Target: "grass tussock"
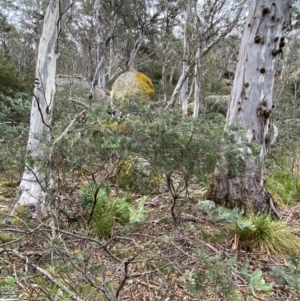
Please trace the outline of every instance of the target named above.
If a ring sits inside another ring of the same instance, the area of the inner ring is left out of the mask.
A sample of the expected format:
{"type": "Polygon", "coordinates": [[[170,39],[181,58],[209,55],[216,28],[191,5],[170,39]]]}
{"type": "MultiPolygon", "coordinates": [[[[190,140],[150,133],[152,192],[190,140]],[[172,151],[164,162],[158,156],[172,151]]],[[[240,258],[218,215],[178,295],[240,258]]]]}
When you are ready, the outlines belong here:
{"type": "Polygon", "coordinates": [[[298,252],[300,245],[300,237],[294,234],[284,221],[273,220],[270,216],[266,215],[257,215],[251,214],[235,223],[234,228],[235,233],[240,243],[247,245],[251,250],[262,252],[269,254],[278,255],[283,255],[290,254],[298,252]]]}
{"type": "Polygon", "coordinates": [[[130,208],[125,198],[111,198],[105,189],[99,187],[95,184],[91,183],[84,186],[81,191],[81,198],[83,207],[85,208],[90,216],[90,220],[94,231],[98,234],[105,236],[107,236],[111,234],[114,224],[119,222],[122,223],[129,220],[130,208]]]}

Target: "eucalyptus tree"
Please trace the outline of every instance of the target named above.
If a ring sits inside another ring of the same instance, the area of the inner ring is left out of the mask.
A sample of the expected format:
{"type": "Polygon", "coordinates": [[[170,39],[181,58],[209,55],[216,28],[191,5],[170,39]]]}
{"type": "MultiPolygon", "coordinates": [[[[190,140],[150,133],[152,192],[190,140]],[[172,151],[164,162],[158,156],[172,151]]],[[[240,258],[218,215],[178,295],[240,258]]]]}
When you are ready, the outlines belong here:
{"type": "Polygon", "coordinates": [[[163,57],[165,57],[163,53],[166,50],[168,38],[176,22],[174,21],[177,15],[177,11],[181,9],[176,6],[182,1],[173,1],[159,0],[155,1],[151,0],[136,0],[127,2],[122,13],[124,17],[119,20],[123,20],[123,26],[126,30],[125,41],[123,38],[122,47],[122,60],[126,65],[122,67],[125,70],[131,67],[140,68],[145,64],[144,60],[149,60],[150,56],[154,57],[155,55],[159,60],[163,57]],[[162,41],[165,37],[167,39],[162,41]]]}
{"type": "MultiPolygon", "coordinates": [[[[180,95],[187,95],[184,92],[180,94],[183,88],[186,90],[185,84],[194,69],[196,72],[195,76],[198,82],[194,97],[196,110],[199,107],[197,95],[200,95],[199,76],[197,73],[202,71],[201,70],[199,63],[208,53],[234,29],[240,17],[243,7],[244,1],[237,1],[233,2],[229,0],[213,0],[215,1],[208,0],[200,2],[196,0],[188,2],[185,11],[192,10],[190,21],[190,28],[194,29],[189,33],[189,37],[185,37],[184,41],[189,41],[189,48],[193,49],[187,58],[186,52],[183,60],[188,63],[184,63],[184,67],[175,87],[172,95],[166,107],[169,108],[173,106],[180,95]],[[196,62],[198,67],[195,69],[196,62]]],[[[187,45],[183,47],[187,50],[187,45]]],[[[184,110],[183,114],[186,114],[185,108],[184,110]]]]}
{"type": "MultiPolygon", "coordinates": [[[[194,0],[189,0],[187,3],[187,7],[185,13],[184,20],[184,24],[183,45],[183,61],[182,72],[185,74],[188,68],[188,62],[190,55],[190,50],[191,30],[191,20],[190,22],[192,12],[192,8],[194,0]]],[[[184,82],[181,88],[179,102],[181,103],[182,107],[183,113],[186,117],[187,113],[188,97],[188,77],[184,82]]]]}
{"type": "MultiPolygon", "coordinates": [[[[106,82],[109,86],[117,75],[132,67],[139,67],[139,59],[137,63],[137,56],[142,46],[149,41],[151,37],[161,24],[162,12],[158,12],[156,5],[151,6],[151,1],[141,0],[137,1],[111,0],[91,0],[76,4],[73,20],[68,25],[68,31],[73,40],[76,41],[72,47],[76,47],[75,56],[75,61],[77,72],[92,82],[91,94],[92,96],[94,87],[100,85],[102,90],[105,90],[106,82]]],[[[69,50],[65,49],[66,53],[69,50]]]]}
{"type": "Polygon", "coordinates": [[[100,17],[101,1],[99,0],[95,0],[94,5],[94,24],[96,32],[96,59],[97,63],[95,72],[94,77],[92,81],[90,94],[90,98],[94,98],[94,90],[98,82],[98,86],[103,93],[104,93],[106,85],[105,74],[105,58],[102,31],[100,17]]]}
{"type": "Polygon", "coordinates": [[[0,0],[1,14],[5,19],[9,27],[0,25],[0,30],[2,38],[2,45],[5,47],[6,55],[13,61],[24,78],[32,83],[34,79],[35,64],[39,39],[42,31],[44,15],[46,10],[48,1],[44,0],[20,0],[12,1],[0,0]]]}
{"type": "Polygon", "coordinates": [[[37,208],[43,208],[47,192],[52,186],[51,172],[48,165],[49,155],[48,149],[51,135],[51,125],[55,92],[55,85],[56,63],[58,56],[58,36],[63,27],[65,21],[66,13],[69,7],[69,0],[50,0],[45,14],[43,28],[38,49],[35,78],[35,86],[33,94],[30,121],[30,127],[27,147],[28,157],[26,164],[25,169],[20,185],[20,198],[15,206],[14,210],[20,205],[33,205],[37,208]]]}
{"type": "Polygon", "coordinates": [[[167,103],[173,80],[173,76],[175,71],[177,67],[178,59],[178,55],[176,50],[176,41],[178,40],[175,35],[174,32],[176,28],[180,22],[181,7],[177,3],[177,1],[173,1],[161,0],[160,4],[164,11],[164,22],[162,26],[159,34],[157,34],[156,39],[157,59],[161,61],[162,66],[161,71],[161,85],[164,103],[165,102],[167,103]]]}
{"type": "Polygon", "coordinates": [[[211,196],[217,202],[230,207],[236,206],[261,212],[271,212],[275,215],[278,215],[274,206],[274,201],[272,197],[265,189],[263,174],[264,161],[273,139],[270,134],[271,121],[270,117],[273,109],[273,91],[276,72],[276,60],[282,55],[286,40],[286,32],[289,28],[292,3],[292,0],[251,0],[245,30],[240,48],[238,63],[233,85],[230,104],[228,109],[225,129],[226,133],[233,133],[237,144],[236,150],[239,161],[239,166],[233,170],[225,159],[221,161],[215,173],[211,196]],[[232,127],[240,129],[240,131],[233,131],[232,127]]]}

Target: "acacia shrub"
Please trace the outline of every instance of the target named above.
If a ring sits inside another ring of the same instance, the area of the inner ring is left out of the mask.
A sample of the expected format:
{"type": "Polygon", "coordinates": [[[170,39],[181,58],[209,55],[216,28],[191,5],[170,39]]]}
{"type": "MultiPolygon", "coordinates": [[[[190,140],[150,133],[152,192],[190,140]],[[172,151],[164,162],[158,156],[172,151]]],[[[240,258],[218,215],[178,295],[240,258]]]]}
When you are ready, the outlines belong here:
{"type": "Polygon", "coordinates": [[[13,97],[5,97],[5,101],[0,110],[0,170],[3,172],[8,172],[21,173],[23,168],[25,154],[29,128],[30,110],[31,103],[30,98],[27,94],[22,93],[18,93],[13,97]]]}
{"type": "Polygon", "coordinates": [[[26,90],[26,86],[24,82],[21,78],[17,69],[13,64],[13,63],[5,59],[0,55],[0,109],[2,109],[4,105],[9,105],[9,100],[11,99],[6,97],[14,97],[17,92],[23,92],[26,90]]]}
{"type": "Polygon", "coordinates": [[[224,120],[223,116],[219,114],[209,114],[197,119],[189,118],[182,118],[180,110],[164,111],[160,102],[150,102],[144,105],[132,99],[126,103],[122,103],[111,115],[111,108],[104,104],[100,103],[94,105],[83,120],[76,124],[71,133],[58,144],[58,151],[63,152],[68,162],[82,169],[95,173],[103,169],[106,164],[111,163],[115,166],[121,161],[134,157],[140,157],[149,162],[153,170],[161,175],[169,177],[173,175],[180,176],[187,179],[194,176],[203,181],[207,180],[214,169],[214,165],[217,161],[219,152],[224,120]]]}

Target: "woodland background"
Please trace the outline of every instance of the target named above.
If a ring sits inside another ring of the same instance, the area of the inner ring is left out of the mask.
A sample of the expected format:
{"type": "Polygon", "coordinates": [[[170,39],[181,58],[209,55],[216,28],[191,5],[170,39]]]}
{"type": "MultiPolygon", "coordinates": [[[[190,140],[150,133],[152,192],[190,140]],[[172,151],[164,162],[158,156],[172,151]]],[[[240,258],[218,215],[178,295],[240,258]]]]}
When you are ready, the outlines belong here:
{"type": "Polygon", "coordinates": [[[300,75],[299,70],[299,5],[295,2],[292,13],[293,30],[289,32],[287,45],[278,68],[280,75],[275,85],[272,119],[279,130],[279,137],[267,158],[265,179],[268,190],[277,202],[281,220],[276,221],[265,215],[245,215],[238,209],[229,210],[204,199],[223,145],[227,145],[227,156],[233,170],[238,169],[240,164],[231,136],[224,137],[223,130],[228,102],[247,11],[247,1],[177,1],[119,0],[101,1],[98,28],[95,24],[94,1],[75,2],[70,6],[65,27],[60,34],[58,46],[57,84],[51,133],[54,143],[74,119],[74,124],[70,132],[58,142],[48,146],[53,152],[52,166],[55,188],[47,202],[48,216],[41,220],[28,218],[28,208],[20,208],[15,216],[10,214],[18,195],[18,187],[26,162],[26,146],[29,128],[29,119],[38,45],[48,1],[1,1],[0,24],[0,202],[1,218],[0,249],[1,255],[0,300],[298,300],[300,292],[299,230],[300,223],[299,192],[300,75]],[[145,104],[133,97],[113,108],[105,101],[115,79],[132,65],[152,80],[155,88],[155,99],[145,104]],[[175,108],[164,110],[175,90],[185,67],[193,64],[198,49],[201,49],[200,72],[190,71],[186,95],[177,95],[175,108]],[[201,84],[199,118],[182,117],[182,109],[177,100],[188,96],[189,103],[193,102],[196,79],[201,84]],[[101,56],[105,62],[105,73],[97,87],[100,96],[91,97],[91,86],[101,56]]]}

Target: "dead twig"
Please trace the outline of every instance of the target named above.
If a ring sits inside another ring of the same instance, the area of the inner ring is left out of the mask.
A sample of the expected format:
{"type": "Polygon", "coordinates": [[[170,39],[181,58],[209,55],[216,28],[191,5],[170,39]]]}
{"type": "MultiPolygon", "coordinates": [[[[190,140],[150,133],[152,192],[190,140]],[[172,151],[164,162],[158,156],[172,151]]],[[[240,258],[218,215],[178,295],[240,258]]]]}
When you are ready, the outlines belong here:
{"type": "Polygon", "coordinates": [[[74,300],[79,301],[85,301],[77,295],[77,294],[72,291],[66,286],[53,277],[49,272],[43,269],[37,265],[31,262],[30,262],[28,257],[23,255],[18,252],[14,250],[9,250],[7,249],[6,251],[11,254],[14,255],[24,261],[25,261],[26,265],[29,265],[36,269],[39,272],[60,288],[66,293],[74,300]]]}

